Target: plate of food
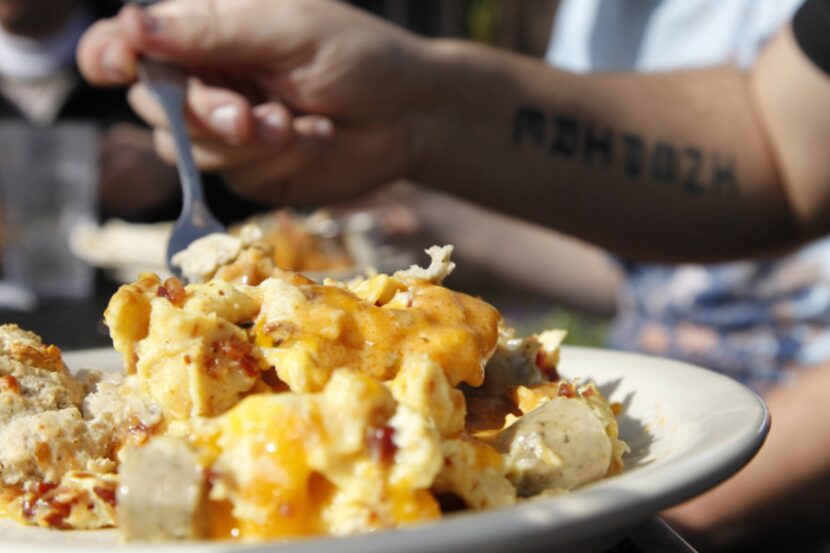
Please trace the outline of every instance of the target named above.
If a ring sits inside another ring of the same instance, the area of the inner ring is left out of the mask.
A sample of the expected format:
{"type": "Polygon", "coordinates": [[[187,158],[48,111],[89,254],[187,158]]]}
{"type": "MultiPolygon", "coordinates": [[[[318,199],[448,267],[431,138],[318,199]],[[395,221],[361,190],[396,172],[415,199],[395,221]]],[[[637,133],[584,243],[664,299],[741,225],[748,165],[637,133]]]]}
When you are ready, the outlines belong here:
{"type": "Polygon", "coordinates": [[[104,314],[114,349],[62,353],[12,324],[0,327],[0,505],[0,548],[16,551],[254,551],[399,552],[418,551],[591,550],[612,544],[627,528],[720,482],[744,465],[760,447],[770,423],[765,406],[751,391],[725,377],[684,363],[610,351],[562,347],[562,330],[520,338],[504,325],[497,310],[484,301],[444,287],[441,282],[452,270],[451,247],[430,247],[431,265],[344,281],[317,281],[275,267],[261,241],[221,236],[192,246],[182,263],[191,284],[146,273],[117,291],[104,314]]]}

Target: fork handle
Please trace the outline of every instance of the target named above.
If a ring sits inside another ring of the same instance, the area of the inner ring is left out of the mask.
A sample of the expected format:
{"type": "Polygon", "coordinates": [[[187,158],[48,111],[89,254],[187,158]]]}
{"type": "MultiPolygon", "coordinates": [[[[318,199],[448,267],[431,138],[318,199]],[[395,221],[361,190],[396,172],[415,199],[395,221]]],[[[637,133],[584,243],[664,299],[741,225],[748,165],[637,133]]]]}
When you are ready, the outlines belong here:
{"type": "MultiPolygon", "coordinates": [[[[177,156],[180,161],[177,165],[179,175],[182,186],[183,200],[183,211],[189,212],[205,203],[201,176],[196,167],[191,148],[191,143],[187,134],[185,118],[181,106],[175,105],[164,97],[157,96],[169,122],[169,129],[172,135],[177,156]]],[[[160,62],[149,60],[141,60],[141,64],[160,64],[160,62]]]]}

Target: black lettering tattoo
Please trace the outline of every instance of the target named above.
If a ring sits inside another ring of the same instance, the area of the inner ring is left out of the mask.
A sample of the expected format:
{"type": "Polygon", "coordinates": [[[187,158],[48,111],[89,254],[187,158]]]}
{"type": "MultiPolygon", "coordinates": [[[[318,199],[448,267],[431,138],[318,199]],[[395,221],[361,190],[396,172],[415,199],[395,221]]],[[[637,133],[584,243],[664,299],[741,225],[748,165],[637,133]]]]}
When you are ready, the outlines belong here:
{"type": "Polygon", "coordinates": [[[737,195],[738,191],[738,183],[736,173],[735,162],[732,157],[722,160],[720,155],[714,154],[712,164],[713,168],[712,173],[712,184],[711,189],[713,193],[721,195],[737,195]]]}
{"type": "Polygon", "coordinates": [[[684,152],[687,163],[683,178],[683,184],[684,190],[691,194],[699,195],[705,193],[705,189],[701,181],[701,177],[703,162],[703,153],[698,149],[691,147],[687,147],[684,152]]]}
{"type": "Polygon", "coordinates": [[[626,175],[631,178],[636,178],[641,176],[646,162],[646,154],[645,141],[639,136],[629,133],[622,134],[623,152],[623,168],[626,175]]]}
{"type": "Polygon", "coordinates": [[[550,146],[550,153],[555,156],[568,158],[572,158],[577,154],[579,147],[579,123],[574,119],[569,117],[555,116],[553,122],[555,133],[550,146]]]}
{"type": "Polygon", "coordinates": [[[545,144],[545,136],[546,118],[542,111],[531,107],[523,106],[518,109],[515,119],[512,137],[512,141],[514,145],[520,145],[525,137],[530,138],[534,144],[541,147],[545,144]]]}
{"type": "Polygon", "coordinates": [[[678,170],[677,169],[678,162],[676,149],[672,146],[663,142],[659,141],[654,144],[651,159],[651,176],[655,181],[668,184],[676,182],[678,170]]]}
{"type": "Polygon", "coordinates": [[[673,186],[690,195],[737,195],[739,191],[738,172],[734,157],[718,152],[706,152],[693,145],[674,145],[658,140],[650,143],[642,136],[632,132],[618,132],[609,127],[599,128],[595,124],[562,114],[547,114],[540,108],[528,105],[517,107],[512,132],[512,142],[516,147],[528,143],[540,149],[545,148],[551,156],[589,165],[620,166],[625,175],[632,180],[643,180],[673,186]],[[707,170],[711,171],[709,181],[705,178],[707,170]]]}
{"type": "Polygon", "coordinates": [[[599,132],[592,123],[586,126],[583,160],[587,163],[592,163],[596,156],[603,165],[610,165],[613,158],[613,153],[614,133],[610,128],[599,132]]]}

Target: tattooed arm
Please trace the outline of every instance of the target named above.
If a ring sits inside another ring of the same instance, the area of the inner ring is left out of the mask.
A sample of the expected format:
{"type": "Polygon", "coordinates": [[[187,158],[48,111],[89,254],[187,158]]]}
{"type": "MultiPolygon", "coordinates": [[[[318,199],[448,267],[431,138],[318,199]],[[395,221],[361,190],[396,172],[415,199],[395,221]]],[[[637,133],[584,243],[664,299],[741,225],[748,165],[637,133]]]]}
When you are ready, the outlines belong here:
{"type": "MultiPolygon", "coordinates": [[[[830,231],[830,168],[820,147],[830,139],[828,77],[818,74],[787,35],[773,43],[752,76],[727,67],[652,75],[619,74],[575,75],[549,68],[541,62],[462,42],[425,40],[337,3],[308,0],[213,0],[208,11],[200,0],[170,0],[145,10],[127,6],[116,21],[99,22],[80,45],[79,62],[87,77],[104,85],[132,82],[138,53],[174,60],[204,79],[191,81],[188,102],[197,162],[205,169],[223,170],[236,189],[249,196],[284,203],[320,202],[358,194],[402,176],[571,234],[632,257],[671,260],[701,260],[747,255],[784,247],[830,231]]],[[[163,157],[173,160],[173,144],[162,111],[140,85],[131,92],[132,105],[156,128],[156,145],[163,157]]]]}
{"type": "MultiPolygon", "coordinates": [[[[830,433],[825,422],[830,416],[830,409],[825,399],[830,388],[830,364],[825,363],[807,370],[793,383],[778,386],[765,396],[773,421],[767,442],[752,462],[727,482],[685,504],[670,510],[666,515],[707,551],[741,544],[740,549],[774,551],[820,549],[827,539],[827,513],[830,508],[830,433]]],[[[830,44],[826,43],[827,29],[816,23],[830,23],[830,4],[808,1],[797,17],[795,27],[802,33],[800,41],[815,63],[809,62],[795,44],[791,30],[782,33],[764,54],[753,77],[759,110],[768,128],[794,210],[807,232],[820,232],[830,217],[828,210],[830,190],[830,157],[826,154],[830,139],[830,111],[827,107],[830,96],[830,44]]]]}
{"type": "Polygon", "coordinates": [[[439,114],[431,123],[424,145],[427,161],[419,173],[420,180],[499,209],[563,230],[630,256],[676,260],[714,259],[769,250],[803,238],[809,231],[792,206],[752,98],[749,76],[734,69],[720,68],[650,75],[624,74],[574,75],[540,66],[530,61],[459,43],[437,45],[440,72],[436,89],[452,91],[439,99],[439,114]]]}

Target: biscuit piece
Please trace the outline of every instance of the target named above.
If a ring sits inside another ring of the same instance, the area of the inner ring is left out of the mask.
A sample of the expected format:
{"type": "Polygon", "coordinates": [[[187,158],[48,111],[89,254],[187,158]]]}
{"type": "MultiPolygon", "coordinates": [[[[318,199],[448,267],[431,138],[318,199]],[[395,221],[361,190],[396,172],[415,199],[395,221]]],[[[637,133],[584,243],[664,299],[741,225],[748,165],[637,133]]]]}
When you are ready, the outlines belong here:
{"type": "Polygon", "coordinates": [[[114,483],[107,479],[115,472],[117,450],[123,443],[137,439],[160,422],[160,409],[125,385],[121,375],[103,375],[95,371],[82,371],[76,376],[69,373],[56,347],[43,344],[39,337],[12,325],[2,325],[0,329],[0,481],[0,492],[11,497],[7,510],[11,516],[29,523],[57,528],[97,528],[113,525],[115,504],[110,505],[110,490],[114,495],[114,483]]]}

